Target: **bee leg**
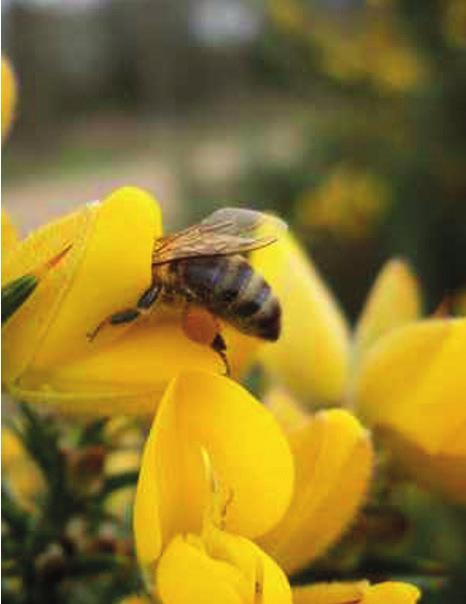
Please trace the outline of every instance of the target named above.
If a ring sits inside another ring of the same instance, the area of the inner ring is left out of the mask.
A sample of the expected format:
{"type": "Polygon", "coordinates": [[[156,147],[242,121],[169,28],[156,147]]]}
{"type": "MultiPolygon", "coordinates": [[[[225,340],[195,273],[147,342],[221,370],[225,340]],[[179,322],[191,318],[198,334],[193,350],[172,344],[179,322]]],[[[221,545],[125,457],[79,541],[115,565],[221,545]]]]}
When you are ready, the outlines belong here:
{"type": "Polygon", "coordinates": [[[161,291],[161,286],[158,284],[152,284],[140,297],[135,308],[129,308],[115,313],[105,319],[91,332],[87,334],[88,340],[93,341],[96,336],[105,325],[116,325],[133,322],[142,315],[148,313],[156,301],[161,291]]]}
{"type": "Polygon", "coordinates": [[[230,367],[226,353],[226,344],[220,332],[220,324],[216,317],[206,309],[187,305],[184,310],[182,320],[182,327],[185,334],[192,341],[211,347],[221,358],[226,370],[226,375],[231,375],[230,367]]]}
{"type": "Polygon", "coordinates": [[[137,303],[137,308],[142,315],[146,311],[150,310],[157,300],[162,290],[162,286],[158,283],[152,283],[150,287],[145,291],[139,299],[137,303]]]}
{"type": "Polygon", "coordinates": [[[88,340],[92,342],[100,331],[105,325],[117,325],[131,322],[137,319],[141,314],[139,310],[135,308],[129,308],[122,311],[117,312],[100,322],[93,331],[89,332],[87,335],[88,340]]]}
{"type": "Polygon", "coordinates": [[[210,345],[213,350],[218,353],[222,360],[225,366],[225,375],[229,377],[231,374],[231,367],[226,353],[227,347],[225,341],[223,337],[220,333],[217,333],[214,339],[210,345]]]}

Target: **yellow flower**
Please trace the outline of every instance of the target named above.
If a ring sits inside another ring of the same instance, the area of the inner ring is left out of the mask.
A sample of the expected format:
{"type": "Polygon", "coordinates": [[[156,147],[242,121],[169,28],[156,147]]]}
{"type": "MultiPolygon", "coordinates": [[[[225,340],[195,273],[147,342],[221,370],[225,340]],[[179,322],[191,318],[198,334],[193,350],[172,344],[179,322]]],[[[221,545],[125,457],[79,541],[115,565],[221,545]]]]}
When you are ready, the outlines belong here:
{"type": "Polygon", "coordinates": [[[134,529],[138,558],[150,582],[157,567],[156,582],[162,601],[168,604],[194,601],[243,603],[255,602],[255,589],[261,589],[263,603],[287,603],[291,601],[288,584],[281,570],[249,540],[266,532],[281,518],[290,501],[293,483],[293,460],[286,440],[270,413],[240,386],[224,377],[202,372],[190,372],[179,376],[169,386],[161,402],[144,450],[134,509],[134,529]]]}
{"type": "MultiPolygon", "coordinates": [[[[282,520],[266,535],[259,540],[259,544],[275,559],[288,574],[293,574],[305,568],[339,538],[348,527],[365,498],[371,475],[373,454],[369,435],[354,416],[347,411],[334,409],[317,413],[286,431],[294,457],[296,474],[295,488],[292,502],[282,520]]],[[[281,404],[285,406],[289,403],[285,398],[281,404]]]]}
{"type": "MultiPolygon", "coordinates": [[[[328,592],[326,602],[348,604],[349,600],[333,600],[334,586],[315,586],[291,591],[284,571],[295,572],[321,553],[342,533],[363,500],[372,465],[372,449],[366,432],[347,410],[329,410],[304,419],[295,414],[288,436],[297,473],[293,497],[289,505],[293,473],[291,455],[284,438],[267,409],[259,404],[239,386],[223,377],[202,373],[180,375],[169,387],[161,403],[145,447],[135,503],[134,526],[138,557],[151,590],[163,604],[187,604],[191,602],[237,604],[289,604],[309,600],[301,599],[305,593],[328,592]]],[[[402,584],[386,590],[387,584],[370,588],[366,581],[345,586],[346,592],[358,595],[357,602],[375,603],[383,600],[369,599],[381,588],[393,604],[414,604],[415,598],[403,599],[403,594],[418,594],[416,589],[402,584]]]]}
{"type": "Polygon", "coordinates": [[[333,169],[326,180],[310,192],[305,194],[298,202],[299,213],[298,218],[299,223],[311,227],[324,228],[343,236],[360,237],[365,236],[382,217],[389,203],[389,192],[387,186],[382,179],[369,172],[340,163],[333,169]]]}
{"type": "MultiPolygon", "coordinates": [[[[421,303],[418,284],[407,265],[398,260],[388,263],[377,280],[356,328],[351,347],[342,347],[334,362],[338,367],[352,365],[352,374],[345,373],[346,383],[339,382],[338,397],[333,401],[348,404],[379,435],[383,434],[385,442],[397,459],[416,481],[459,501],[466,502],[466,450],[464,446],[466,422],[466,387],[464,365],[466,354],[466,319],[419,319],[421,303]]],[[[323,374],[327,371],[326,361],[316,356],[309,364],[311,343],[304,341],[301,348],[296,342],[315,306],[316,293],[302,287],[288,285],[290,302],[283,294],[285,319],[296,326],[294,342],[286,339],[286,322],[284,338],[271,353],[285,360],[272,366],[275,374],[296,393],[302,393],[298,400],[306,402],[306,390],[312,397],[314,384],[309,384],[309,375],[323,366],[323,374]]],[[[319,324],[314,326],[314,347],[325,346],[335,338],[335,321],[322,315],[319,324]]],[[[284,280],[301,281],[299,273],[289,270],[294,262],[290,260],[284,269],[276,262],[278,276],[269,273],[269,282],[280,289],[284,280]]],[[[303,254],[290,248],[300,266],[304,265],[303,254]]],[[[268,359],[264,358],[265,370],[269,370],[268,359]]]]}
{"type": "Polygon", "coordinates": [[[418,589],[412,585],[398,582],[386,582],[374,585],[370,585],[367,581],[362,581],[353,583],[336,583],[320,584],[293,589],[293,600],[294,604],[414,604],[420,599],[420,593],[418,589]]]}
{"type": "Polygon", "coordinates": [[[161,601],[165,604],[189,604],[193,602],[205,604],[292,604],[291,590],[285,575],[272,559],[265,554],[260,548],[246,538],[211,527],[201,536],[191,534],[175,536],[162,555],[157,571],[157,591],[161,601]]]}
{"type": "Polygon", "coordinates": [[[2,57],[1,66],[1,129],[2,141],[5,139],[9,132],[14,118],[17,98],[17,85],[15,75],[12,67],[8,59],[2,57]]]}
{"type": "Polygon", "coordinates": [[[28,273],[61,254],[62,258],[43,277],[35,292],[3,327],[3,379],[9,392],[22,400],[32,402],[45,402],[68,412],[115,413],[146,413],[151,411],[169,380],[181,370],[201,368],[222,372],[225,368],[212,350],[186,339],[177,318],[157,312],[131,326],[103,329],[91,343],[86,335],[104,318],[117,311],[133,305],[151,282],[151,257],[154,239],[161,235],[161,220],[159,206],[146,192],[133,188],[124,188],[116,191],[99,204],[90,204],[67,216],[44,226],[19,243],[7,258],[2,275],[3,284],[28,273]]]}
{"type": "Polygon", "coordinates": [[[369,352],[362,363],[353,394],[358,413],[380,433],[405,466],[418,481],[436,489],[453,499],[466,503],[466,373],[464,369],[466,356],[466,319],[454,319],[436,320],[432,319],[409,324],[381,339],[369,352]]]}
{"type": "Polygon", "coordinates": [[[394,329],[419,318],[421,313],[421,294],[419,284],[417,279],[406,262],[395,259],[386,263],[374,283],[356,327],[354,338],[354,356],[359,358],[382,336],[394,329]]]}
{"type": "Polygon", "coordinates": [[[3,481],[11,488],[15,496],[24,507],[31,508],[34,504],[34,500],[44,486],[42,476],[38,467],[25,449],[20,439],[15,432],[9,427],[3,427],[1,432],[2,462],[3,481]]]}
{"type": "Polygon", "coordinates": [[[261,347],[259,351],[259,357],[269,377],[279,381],[293,392],[299,399],[320,404],[332,404],[340,400],[346,383],[349,364],[349,342],[348,327],[341,311],[315,268],[307,259],[304,252],[290,234],[284,234],[277,243],[253,254],[252,261],[254,266],[271,285],[282,305],[282,333],[278,343],[261,347]]]}

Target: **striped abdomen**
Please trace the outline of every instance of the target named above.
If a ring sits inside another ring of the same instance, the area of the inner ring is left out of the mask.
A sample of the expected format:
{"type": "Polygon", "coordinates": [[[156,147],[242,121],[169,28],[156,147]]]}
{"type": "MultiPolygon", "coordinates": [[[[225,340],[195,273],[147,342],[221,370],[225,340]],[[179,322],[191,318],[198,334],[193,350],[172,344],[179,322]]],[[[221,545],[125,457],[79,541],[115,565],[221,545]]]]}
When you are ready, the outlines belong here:
{"type": "Polygon", "coordinates": [[[278,340],[280,333],[281,308],[270,287],[241,255],[198,258],[182,260],[171,263],[169,270],[172,284],[177,286],[178,292],[189,300],[202,306],[246,334],[272,341],[278,340]]]}

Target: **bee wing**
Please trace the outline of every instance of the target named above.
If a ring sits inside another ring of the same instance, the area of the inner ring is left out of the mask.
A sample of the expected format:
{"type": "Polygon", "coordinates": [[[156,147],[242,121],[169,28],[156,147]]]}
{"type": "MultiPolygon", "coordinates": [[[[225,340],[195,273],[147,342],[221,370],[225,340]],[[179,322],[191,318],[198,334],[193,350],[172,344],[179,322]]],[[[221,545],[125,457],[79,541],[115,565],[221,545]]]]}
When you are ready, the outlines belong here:
{"type": "Polygon", "coordinates": [[[278,239],[280,232],[287,228],[286,224],[278,218],[256,211],[237,208],[224,208],[213,213],[201,222],[176,233],[159,238],[155,243],[152,260],[153,264],[163,264],[174,260],[195,257],[243,254],[264,247],[273,243],[278,239]]]}

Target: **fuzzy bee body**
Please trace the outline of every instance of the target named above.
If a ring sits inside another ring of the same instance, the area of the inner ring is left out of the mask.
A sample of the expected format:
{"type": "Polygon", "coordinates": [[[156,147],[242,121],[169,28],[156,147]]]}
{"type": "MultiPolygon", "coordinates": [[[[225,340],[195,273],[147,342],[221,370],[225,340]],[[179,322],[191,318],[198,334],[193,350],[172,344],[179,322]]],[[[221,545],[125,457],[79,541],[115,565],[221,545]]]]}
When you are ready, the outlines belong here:
{"type": "Polygon", "coordinates": [[[134,307],[126,308],[116,312],[101,321],[87,336],[91,342],[103,326],[129,323],[150,312],[157,302],[170,306],[184,305],[182,325],[185,333],[192,341],[208,345],[222,357],[228,375],[230,371],[225,344],[217,317],[245,334],[274,342],[280,337],[281,310],[279,302],[264,279],[251,266],[244,255],[274,243],[280,231],[286,229],[286,225],[278,219],[255,211],[239,208],[224,208],[215,212],[199,223],[177,232],[160,237],[155,240],[152,255],[152,282],[149,288],[141,294],[134,307]]]}
{"type": "Polygon", "coordinates": [[[191,258],[153,266],[153,280],[161,285],[161,298],[167,303],[178,301],[201,306],[245,334],[271,341],[276,341],[280,334],[281,309],[277,299],[264,279],[254,270],[246,259],[240,255],[191,258]]]}

